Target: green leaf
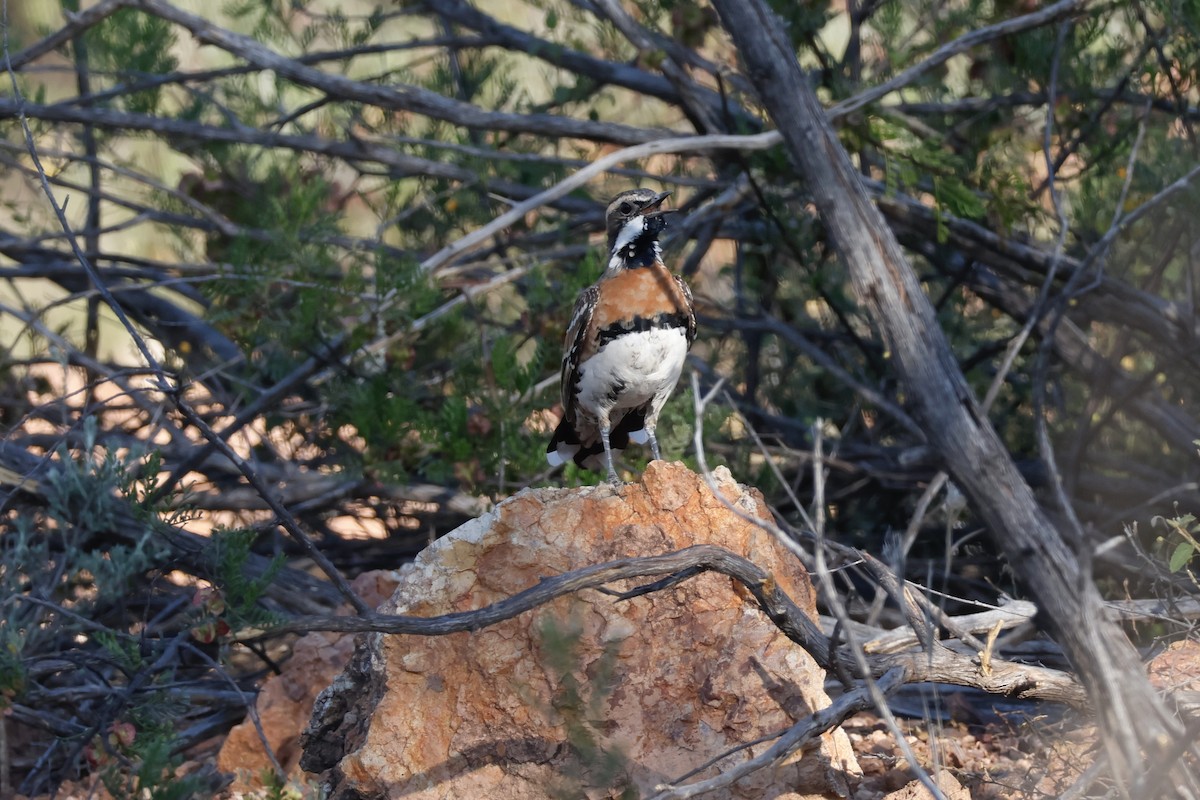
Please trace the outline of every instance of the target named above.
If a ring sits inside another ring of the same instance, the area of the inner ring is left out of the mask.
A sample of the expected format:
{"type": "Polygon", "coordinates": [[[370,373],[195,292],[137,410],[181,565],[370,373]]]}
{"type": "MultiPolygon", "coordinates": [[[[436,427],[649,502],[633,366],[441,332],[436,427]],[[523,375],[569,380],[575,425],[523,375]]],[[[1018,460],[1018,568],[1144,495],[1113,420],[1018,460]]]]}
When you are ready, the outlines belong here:
{"type": "Polygon", "coordinates": [[[1194,554],[1195,550],[1194,546],[1189,542],[1180,542],[1173,552],[1168,565],[1170,572],[1174,573],[1179,571],[1184,567],[1194,554]]]}

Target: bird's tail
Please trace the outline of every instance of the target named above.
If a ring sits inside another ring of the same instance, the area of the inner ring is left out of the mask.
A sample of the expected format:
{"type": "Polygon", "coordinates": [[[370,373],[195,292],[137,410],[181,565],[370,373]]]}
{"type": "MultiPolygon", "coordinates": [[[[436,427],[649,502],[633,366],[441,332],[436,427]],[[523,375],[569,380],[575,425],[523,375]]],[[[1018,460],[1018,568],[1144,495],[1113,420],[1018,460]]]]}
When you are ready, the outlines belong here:
{"type": "MultiPolygon", "coordinates": [[[[606,469],[603,445],[596,427],[583,424],[581,432],[574,422],[565,416],[556,429],[547,448],[547,460],[551,466],[558,466],[572,460],[578,465],[586,469],[602,472],[606,469]]],[[[615,459],[631,442],[644,443],[647,439],[644,430],[646,409],[635,409],[628,412],[616,423],[610,434],[610,445],[615,459]]]]}

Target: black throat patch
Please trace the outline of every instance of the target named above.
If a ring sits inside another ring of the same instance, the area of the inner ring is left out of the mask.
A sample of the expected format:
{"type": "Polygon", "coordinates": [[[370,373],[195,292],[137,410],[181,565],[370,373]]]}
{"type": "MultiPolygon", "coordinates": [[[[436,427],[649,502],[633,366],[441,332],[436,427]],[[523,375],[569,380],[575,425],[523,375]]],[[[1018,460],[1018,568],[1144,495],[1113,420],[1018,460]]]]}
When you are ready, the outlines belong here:
{"type": "Polygon", "coordinates": [[[643,234],[625,247],[619,253],[627,268],[647,267],[652,265],[658,260],[658,254],[655,246],[657,241],[654,236],[643,234]]]}
{"type": "Polygon", "coordinates": [[[658,244],[658,236],[666,226],[666,217],[662,214],[655,214],[645,218],[643,231],[634,239],[617,253],[623,260],[626,268],[646,267],[655,263],[659,257],[658,244]]]}

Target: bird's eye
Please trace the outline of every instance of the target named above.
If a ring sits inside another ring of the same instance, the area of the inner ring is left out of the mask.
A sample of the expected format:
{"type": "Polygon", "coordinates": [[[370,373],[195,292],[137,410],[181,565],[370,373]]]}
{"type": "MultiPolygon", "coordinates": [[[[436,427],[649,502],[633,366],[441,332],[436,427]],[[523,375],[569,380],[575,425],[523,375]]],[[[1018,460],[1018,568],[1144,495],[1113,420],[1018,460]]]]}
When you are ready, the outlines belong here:
{"type": "Polygon", "coordinates": [[[619,207],[619,212],[624,215],[627,215],[631,213],[634,207],[628,202],[623,202],[619,207]]]}

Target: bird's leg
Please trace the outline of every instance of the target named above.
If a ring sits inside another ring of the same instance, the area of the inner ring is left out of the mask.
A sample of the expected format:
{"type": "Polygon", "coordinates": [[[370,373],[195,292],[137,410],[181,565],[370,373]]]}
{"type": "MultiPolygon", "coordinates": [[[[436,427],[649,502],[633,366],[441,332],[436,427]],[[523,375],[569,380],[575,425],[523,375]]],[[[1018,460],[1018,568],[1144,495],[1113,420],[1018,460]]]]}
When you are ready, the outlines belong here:
{"type": "Polygon", "coordinates": [[[617,484],[622,483],[617,474],[614,465],[610,442],[611,425],[607,424],[600,424],[599,429],[600,435],[605,455],[605,461],[607,469],[607,478],[610,483],[617,484]]]}
{"type": "Polygon", "coordinates": [[[652,404],[644,420],[643,427],[650,445],[653,460],[662,460],[661,454],[656,435],[657,421],[669,394],[664,393],[661,397],[656,399],[652,404]]]}
{"type": "Polygon", "coordinates": [[[652,456],[652,460],[662,460],[660,450],[654,430],[651,427],[646,430],[651,450],[652,456]]]}

